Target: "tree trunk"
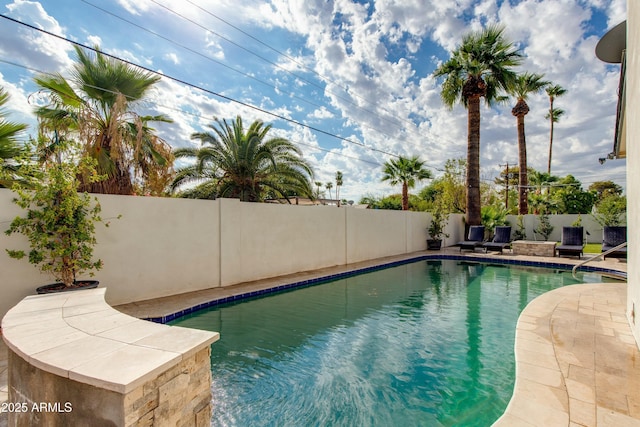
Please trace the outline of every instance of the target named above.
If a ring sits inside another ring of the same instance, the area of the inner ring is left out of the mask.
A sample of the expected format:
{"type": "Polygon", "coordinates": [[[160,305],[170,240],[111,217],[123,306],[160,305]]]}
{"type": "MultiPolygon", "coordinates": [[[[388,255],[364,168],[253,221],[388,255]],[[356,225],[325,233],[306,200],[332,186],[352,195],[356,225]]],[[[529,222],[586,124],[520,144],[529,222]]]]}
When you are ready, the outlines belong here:
{"type": "Polygon", "coordinates": [[[402,208],[403,210],[407,210],[409,209],[408,200],[408,186],[406,182],[403,182],[402,189],[402,208]]]}
{"type": "Polygon", "coordinates": [[[78,191],[83,192],[85,191],[90,193],[105,194],[128,195],[134,195],[134,189],[128,171],[124,171],[116,165],[114,172],[110,174],[100,171],[97,173],[103,173],[108,176],[102,181],[91,183],[84,182],[80,176],[81,184],[78,191]]]}
{"type": "Polygon", "coordinates": [[[549,148],[548,163],[548,167],[547,174],[551,175],[552,150],[553,139],[554,127],[553,104],[553,98],[550,98],[550,108],[549,112],[550,118],[550,139],[549,148]]]}
{"type": "Polygon", "coordinates": [[[466,194],[466,225],[481,225],[480,175],[480,96],[477,94],[468,98],[468,136],[467,159],[466,194]]]}
{"type": "Polygon", "coordinates": [[[528,188],[527,165],[527,159],[524,118],[530,109],[524,100],[519,100],[515,107],[512,109],[512,113],[517,119],[518,146],[519,156],[519,198],[518,211],[519,215],[524,215],[528,214],[528,188]]]}

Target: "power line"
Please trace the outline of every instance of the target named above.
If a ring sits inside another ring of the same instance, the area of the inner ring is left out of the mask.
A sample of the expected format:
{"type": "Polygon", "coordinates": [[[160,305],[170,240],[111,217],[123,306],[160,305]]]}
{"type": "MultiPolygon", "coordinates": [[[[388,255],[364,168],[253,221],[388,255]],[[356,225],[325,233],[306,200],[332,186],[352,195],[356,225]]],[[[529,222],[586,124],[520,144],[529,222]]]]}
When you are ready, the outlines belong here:
{"type": "MultiPolygon", "coordinates": [[[[183,44],[177,42],[155,31],[149,29],[105,9],[86,0],[80,0],[84,3],[100,11],[124,22],[154,36],[162,39],[183,49],[203,58],[252,80],[274,89],[279,90],[277,87],[252,75],[230,66],[218,60],[193,49],[183,44]]],[[[319,108],[325,107],[324,105],[316,104],[305,98],[300,97],[291,92],[285,92],[293,97],[304,102],[319,108]]]]}
{"type": "MultiPolygon", "coordinates": [[[[279,69],[301,81],[331,94],[337,98],[353,106],[354,107],[379,118],[401,129],[398,124],[381,115],[377,114],[373,111],[367,109],[360,106],[354,102],[312,81],[298,75],[265,57],[220,34],[213,30],[204,26],[193,20],[154,0],[148,0],[151,2],[171,13],[216,36],[225,41],[271,65],[279,69]]],[[[348,93],[347,89],[341,87],[339,88],[348,93]]],[[[410,122],[412,125],[416,125],[414,123],[410,122]]],[[[372,102],[365,101],[369,104],[372,102]]],[[[81,0],[85,2],[87,0],[81,0]]]]}
{"type": "MultiPolygon", "coordinates": [[[[84,3],[100,11],[152,35],[168,42],[185,50],[243,76],[253,80],[276,91],[282,90],[274,85],[226,64],[216,59],[195,50],[187,46],[140,25],[119,15],[105,9],[86,0],[80,0],[84,3]]],[[[327,108],[327,106],[312,102],[308,98],[300,97],[293,92],[284,90],[282,92],[287,94],[294,98],[303,102],[319,108],[324,108],[336,115],[341,114],[333,108],[327,108]]],[[[390,138],[394,138],[383,130],[367,124],[360,123],[359,126],[373,130],[390,138]]],[[[381,119],[383,118],[375,113],[367,110],[363,110],[381,119]]],[[[280,52],[274,49],[278,54],[280,52]]]]}
{"type": "Polygon", "coordinates": [[[53,33],[48,31],[20,21],[2,14],[1,13],[0,17],[31,29],[59,39],[80,47],[100,54],[146,71],[209,94],[260,112],[268,115],[308,129],[349,143],[354,143],[372,151],[398,158],[399,155],[375,148],[362,144],[356,143],[349,139],[318,128],[278,114],[253,105],[199,86],[169,75],[160,73],[147,67],[132,62],[81,43],[53,33]]]}
{"type": "MultiPolygon", "coordinates": [[[[237,26],[222,18],[208,10],[196,4],[190,0],[185,0],[190,4],[207,14],[232,28],[253,40],[287,59],[293,63],[318,76],[320,79],[335,85],[346,92],[348,92],[347,88],[343,87],[337,82],[329,77],[319,73],[286,53],[279,50],[261,40],[257,37],[243,30],[237,26]]],[[[409,120],[395,115],[390,111],[383,107],[382,108],[383,110],[399,120],[404,121],[414,126],[416,125],[409,120]]],[[[353,96],[358,98],[364,101],[370,105],[374,103],[357,93],[353,93],[353,96]]],[[[150,0],[152,1],[157,4],[154,0],[150,0]]]]}
{"type": "MultiPolygon", "coordinates": [[[[338,153],[330,149],[328,149],[318,146],[301,142],[291,138],[290,141],[300,145],[306,146],[316,150],[325,152],[342,157],[351,159],[378,166],[382,166],[382,163],[377,162],[360,158],[355,156],[351,156],[343,153],[338,153]]],[[[180,109],[169,105],[163,104],[157,101],[154,101],[154,105],[175,111],[185,115],[189,115],[199,119],[204,118],[202,115],[180,109]]],[[[50,73],[0,58],[0,62],[10,65],[28,70],[37,73],[52,76],[56,76],[52,73],[50,73]]],[[[114,91],[93,85],[86,84],[86,86],[95,89],[114,94],[118,94],[114,91]]],[[[358,143],[353,142],[357,145],[363,145],[358,143]]]]}

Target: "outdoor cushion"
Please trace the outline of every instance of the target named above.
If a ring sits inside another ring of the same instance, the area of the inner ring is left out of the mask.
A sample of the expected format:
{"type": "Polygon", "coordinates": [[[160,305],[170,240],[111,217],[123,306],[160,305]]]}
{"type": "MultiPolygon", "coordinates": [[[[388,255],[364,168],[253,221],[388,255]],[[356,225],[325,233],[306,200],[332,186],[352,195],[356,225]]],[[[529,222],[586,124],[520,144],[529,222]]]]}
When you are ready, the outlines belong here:
{"type": "Polygon", "coordinates": [[[484,226],[470,226],[468,234],[467,240],[459,242],[458,243],[461,252],[463,249],[470,250],[475,250],[476,247],[481,247],[484,239],[484,226]]]}
{"type": "Polygon", "coordinates": [[[564,226],[562,232],[562,239],[561,244],[556,247],[559,256],[566,255],[574,255],[580,258],[583,252],[584,242],[583,227],[572,226],[568,227],[564,226]]]}
{"type": "MultiPolygon", "coordinates": [[[[602,252],[605,252],[614,248],[627,241],[627,226],[605,226],[603,229],[603,235],[602,252]]],[[[625,247],[617,250],[605,256],[614,257],[626,258],[627,254],[627,248],[625,247]]]]}
{"type": "Polygon", "coordinates": [[[483,244],[486,253],[487,249],[495,250],[499,250],[502,252],[503,249],[511,246],[511,226],[495,226],[494,237],[491,242],[487,242],[483,244]]]}
{"type": "Polygon", "coordinates": [[[583,246],[583,238],[584,236],[583,231],[583,227],[576,227],[573,226],[569,227],[563,227],[562,236],[562,240],[561,245],[578,245],[583,246]]]}

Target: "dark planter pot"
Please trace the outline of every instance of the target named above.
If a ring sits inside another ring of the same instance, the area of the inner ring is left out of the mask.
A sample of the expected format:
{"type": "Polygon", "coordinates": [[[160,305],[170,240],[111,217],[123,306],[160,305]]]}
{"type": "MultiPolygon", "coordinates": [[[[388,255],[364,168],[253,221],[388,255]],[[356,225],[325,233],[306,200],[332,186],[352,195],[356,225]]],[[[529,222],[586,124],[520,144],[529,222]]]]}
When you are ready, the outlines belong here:
{"type": "Polygon", "coordinates": [[[439,240],[427,239],[427,249],[430,250],[441,250],[442,240],[439,240]]]}
{"type": "Polygon", "coordinates": [[[100,282],[96,280],[77,280],[72,286],[68,287],[61,283],[55,283],[42,286],[36,289],[37,294],[45,294],[63,292],[73,291],[80,290],[97,288],[100,282]]]}

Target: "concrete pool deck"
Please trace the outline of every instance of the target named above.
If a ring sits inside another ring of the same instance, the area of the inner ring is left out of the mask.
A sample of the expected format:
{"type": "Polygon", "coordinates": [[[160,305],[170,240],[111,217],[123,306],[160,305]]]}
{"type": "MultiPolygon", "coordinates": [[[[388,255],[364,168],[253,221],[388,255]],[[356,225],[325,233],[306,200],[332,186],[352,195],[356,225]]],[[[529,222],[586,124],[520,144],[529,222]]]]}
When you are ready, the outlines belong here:
{"type": "MultiPolygon", "coordinates": [[[[626,319],[626,285],[622,283],[608,284],[573,285],[544,294],[529,305],[520,317],[516,332],[516,350],[517,376],[514,396],[505,414],[496,425],[505,426],[640,426],[640,352],[634,341],[626,319]]],[[[527,261],[575,264],[578,259],[517,256],[509,254],[459,252],[458,248],[447,248],[440,252],[426,251],[269,279],[223,288],[218,288],[117,306],[115,308],[127,314],[141,318],[163,317],[216,299],[272,288],[279,285],[313,279],[422,256],[439,254],[471,256],[490,259],[500,258],[527,261]]],[[[7,348],[0,339],[0,402],[7,400],[7,348]]],[[[626,263],[615,259],[603,261],[594,261],[589,265],[626,272],[626,263]]],[[[0,414],[0,427],[6,426],[6,414],[0,414]]]]}

